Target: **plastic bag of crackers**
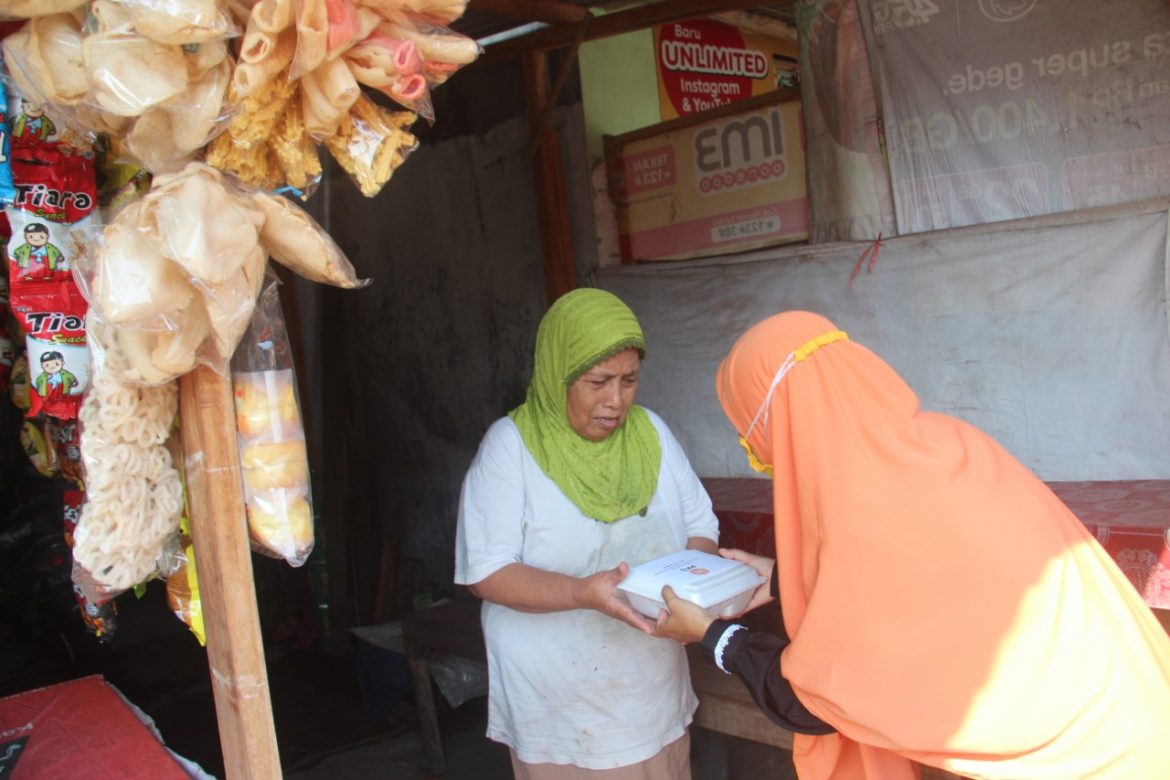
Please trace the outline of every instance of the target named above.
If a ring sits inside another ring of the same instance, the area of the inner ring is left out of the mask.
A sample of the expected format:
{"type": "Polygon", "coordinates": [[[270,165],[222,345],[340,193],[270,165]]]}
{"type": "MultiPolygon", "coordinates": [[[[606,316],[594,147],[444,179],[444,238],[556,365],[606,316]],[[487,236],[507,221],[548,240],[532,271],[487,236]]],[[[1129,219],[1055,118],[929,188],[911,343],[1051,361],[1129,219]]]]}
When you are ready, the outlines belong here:
{"type": "Polygon", "coordinates": [[[352,0],[257,0],[240,21],[245,30],[237,45],[238,59],[228,92],[227,103],[238,108],[224,132],[209,143],[207,162],[262,189],[286,188],[306,198],[321,178],[318,146],[324,146],[367,198],[375,196],[418,143],[408,129],[419,115],[434,122],[430,91],[478,57],[482,50],[475,41],[446,27],[464,13],[468,0],[385,0],[359,3],[352,0]],[[394,110],[371,100],[363,88],[380,92],[405,110],[394,110]]]}
{"type": "Polygon", "coordinates": [[[305,437],[299,407],[288,337],[281,311],[277,278],[270,271],[250,326],[232,359],[232,374],[238,439],[248,526],[253,549],[262,554],[283,559],[293,566],[301,566],[312,550],[314,543],[309,472],[305,437]]]}
{"type": "MultiPolygon", "coordinates": [[[[226,5],[218,0],[101,0],[91,3],[38,0],[14,15],[28,17],[28,21],[5,38],[2,45],[6,68],[19,93],[47,116],[76,131],[115,138],[122,153],[154,173],[176,170],[191,160],[223,126],[233,110],[226,98],[236,64],[228,44],[242,33],[226,5]]],[[[13,13],[12,0],[0,0],[0,14],[13,13]]]]}

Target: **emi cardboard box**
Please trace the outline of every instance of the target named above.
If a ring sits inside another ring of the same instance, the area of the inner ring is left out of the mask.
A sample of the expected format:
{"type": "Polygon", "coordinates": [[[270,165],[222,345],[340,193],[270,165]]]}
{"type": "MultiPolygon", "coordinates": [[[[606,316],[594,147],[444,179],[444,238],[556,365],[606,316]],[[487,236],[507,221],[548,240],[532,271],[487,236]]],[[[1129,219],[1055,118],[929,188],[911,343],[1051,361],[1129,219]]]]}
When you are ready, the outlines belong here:
{"type": "Polygon", "coordinates": [[[783,90],[714,111],[721,115],[703,120],[702,114],[658,125],[662,132],[651,133],[652,128],[606,138],[607,165],[611,182],[611,194],[617,204],[623,262],[678,259],[726,254],[808,239],[808,207],[804,150],[799,101],[791,100],[783,90]]]}

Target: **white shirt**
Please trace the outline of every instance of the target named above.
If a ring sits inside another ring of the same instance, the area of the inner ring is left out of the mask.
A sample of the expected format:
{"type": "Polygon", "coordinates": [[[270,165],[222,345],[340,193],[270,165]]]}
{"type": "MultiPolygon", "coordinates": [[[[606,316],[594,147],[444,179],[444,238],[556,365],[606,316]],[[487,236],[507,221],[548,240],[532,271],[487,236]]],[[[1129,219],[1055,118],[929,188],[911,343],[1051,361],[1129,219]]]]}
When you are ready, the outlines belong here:
{"type": "MultiPolygon", "coordinates": [[[[482,616],[489,666],[489,738],[509,745],[523,762],[569,764],[591,769],[608,769],[647,760],[684,733],[698,703],[690,685],[684,648],[672,640],[651,637],[594,609],[530,614],[485,601],[482,616]]],[[[662,458],[656,490],[645,516],[634,515],[608,524],[584,516],[543,472],[528,451],[513,420],[503,417],[488,429],[463,483],[457,528],[455,582],[474,585],[508,564],[517,563],[581,578],[626,562],[631,566],[685,548],[688,537],[718,539],[718,526],[708,497],[675,438],[657,414],[649,413],[661,443],[662,458]]]]}

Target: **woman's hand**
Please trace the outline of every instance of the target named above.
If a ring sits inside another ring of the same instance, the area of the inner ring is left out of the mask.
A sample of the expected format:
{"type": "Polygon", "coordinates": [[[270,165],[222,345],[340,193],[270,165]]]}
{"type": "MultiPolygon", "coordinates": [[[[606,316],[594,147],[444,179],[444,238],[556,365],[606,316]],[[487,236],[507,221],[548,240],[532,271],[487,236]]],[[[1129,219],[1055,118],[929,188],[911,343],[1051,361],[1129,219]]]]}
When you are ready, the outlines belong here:
{"type": "Polygon", "coordinates": [[[651,636],[655,635],[655,626],[653,622],[632,608],[622,593],[618,591],[617,585],[625,579],[629,570],[627,563],[623,562],[613,569],[602,571],[590,576],[578,579],[578,596],[583,606],[597,610],[623,622],[651,636]]]}
{"type": "Polygon", "coordinates": [[[697,605],[678,597],[669,586],[663,586],[662,596],[667,605],[667,610],[661,610],[656,625],[657,636],[667,637],[684,644],[701,641],[708,628],[715,618],[697,605]]]}
{"type": "Polygon", "coordinates": [[[737,549],[725,549],[721,548],[718,552],[722,557],[740,562],[749,566],[764,578],[764,582],[757,587],[743,612],[739,613],[741,615],[773,600],[770,590],[770,584],[775,563],[773,559],[753,554],[737,549]]]}

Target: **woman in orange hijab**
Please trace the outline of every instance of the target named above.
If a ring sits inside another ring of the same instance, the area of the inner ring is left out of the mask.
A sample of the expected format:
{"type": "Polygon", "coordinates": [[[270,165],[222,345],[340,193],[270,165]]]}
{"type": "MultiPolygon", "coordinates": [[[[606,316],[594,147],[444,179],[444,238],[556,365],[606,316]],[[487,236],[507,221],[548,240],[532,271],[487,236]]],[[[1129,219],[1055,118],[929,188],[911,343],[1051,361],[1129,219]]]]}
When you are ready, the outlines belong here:
{"type": "MultiPolygon", "coordinates": [[[[774,574],[787,637],[760,637],[664,592],[671,612],[660,615],[658,632],[685,642],[702,640],[716,662],[744,678],[765,708],[777,702],[805,711],[836,731],[806,727],[794,740],[794,758],[800,780],[900,780],[918,777],[917,761],[968,777],[1007,780],[1151,780],[1170,777],[1170,640],[1127,579],[1074,516],[1041,481],[990,437],[960,419],[921,410],[916,396],[892,368],[818,314],[788,311],[756,324],[738,340],[718,370],[717,395],[756,468],[773,475],[777,559],[774,574]],[[757,658],[769,641],[774,652],[764,680],[757,658]]],[[[722,551],[772,576],[772,561],[739,551],[722,551]]],[[[748,609],[771,600],[767,586],[761,586],[748,609]]]]}

